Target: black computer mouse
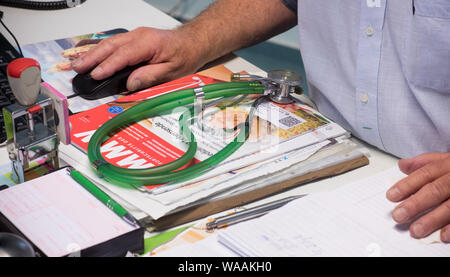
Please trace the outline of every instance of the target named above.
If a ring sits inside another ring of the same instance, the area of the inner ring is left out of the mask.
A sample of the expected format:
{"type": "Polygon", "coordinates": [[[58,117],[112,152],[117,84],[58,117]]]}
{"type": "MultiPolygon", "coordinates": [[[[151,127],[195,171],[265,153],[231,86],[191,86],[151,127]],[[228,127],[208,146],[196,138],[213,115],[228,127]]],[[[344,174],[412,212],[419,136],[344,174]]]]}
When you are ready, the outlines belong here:
{"type": "Polygon", "coordinates": [[[108,78],[101,80],[96,80],[91,77],[90,73],[76,75],[73,79],[72,82],[73,91],[79,96],[85,99],[90,100],[94,100],[114,95],[120,94],[127,91],[126,87],[126,83],[129,75],[135,70],[140,67],[147,64],[145,63],[141,63],[136,65],[127,67],[117,72],[112,76],[108,78]]]}

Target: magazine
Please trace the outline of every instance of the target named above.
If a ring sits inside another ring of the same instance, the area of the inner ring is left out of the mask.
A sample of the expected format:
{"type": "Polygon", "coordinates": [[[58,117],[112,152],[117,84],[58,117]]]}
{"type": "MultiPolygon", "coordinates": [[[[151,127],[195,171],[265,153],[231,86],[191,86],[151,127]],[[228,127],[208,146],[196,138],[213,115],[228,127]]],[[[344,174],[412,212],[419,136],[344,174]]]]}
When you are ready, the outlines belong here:
{"type": "Polygon", "coordinates": [[[71,66],[70,62],[97,45],[103,39],[121,33],[128,32],[124,29],[115,29],[107,31],[82,35],[73,37],[24,45],[22,49],[24,57],[32,58],[38,61],[41,67],[41,71],[42,79],[68,98],[69,110],[73,113],[81,112],[95,107],[102,104],[115,100],[117,96],[108,97],[92,101],[86,100],[74,94],[71,81],[76,75],[71,66]]]}

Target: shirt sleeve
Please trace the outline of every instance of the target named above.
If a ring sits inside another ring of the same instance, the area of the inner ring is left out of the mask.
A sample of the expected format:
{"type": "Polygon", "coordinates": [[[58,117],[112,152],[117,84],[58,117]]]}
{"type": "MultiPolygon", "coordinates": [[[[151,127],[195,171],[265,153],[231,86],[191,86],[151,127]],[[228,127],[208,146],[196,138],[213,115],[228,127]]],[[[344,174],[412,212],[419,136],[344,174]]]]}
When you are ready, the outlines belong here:
{"type": "Polygon", "coordinates": [[[284,5],[297,14],[297,10],[298,4],[297,6],[298,0],[280,0],[282,1],[284,5]]]}

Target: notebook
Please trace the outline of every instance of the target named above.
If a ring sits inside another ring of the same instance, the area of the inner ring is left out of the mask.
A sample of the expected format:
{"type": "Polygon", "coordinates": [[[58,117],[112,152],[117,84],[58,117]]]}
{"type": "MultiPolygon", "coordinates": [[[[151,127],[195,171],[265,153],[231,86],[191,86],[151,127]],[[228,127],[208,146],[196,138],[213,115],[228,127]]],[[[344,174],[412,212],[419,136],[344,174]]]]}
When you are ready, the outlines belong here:
{"type": "Polygon", "coordinates": [[[131,225],[121,218],[69,176],[66,170],[63,169],[4,190],[0,191],[0,220],[11,227],[25,237],[37,248],[37,252],[47,256],[56,257],[65,256],[77,253],[81,256],[120,256],[130,251],[137,251],[143,248],[143,228],[131,225]]]}

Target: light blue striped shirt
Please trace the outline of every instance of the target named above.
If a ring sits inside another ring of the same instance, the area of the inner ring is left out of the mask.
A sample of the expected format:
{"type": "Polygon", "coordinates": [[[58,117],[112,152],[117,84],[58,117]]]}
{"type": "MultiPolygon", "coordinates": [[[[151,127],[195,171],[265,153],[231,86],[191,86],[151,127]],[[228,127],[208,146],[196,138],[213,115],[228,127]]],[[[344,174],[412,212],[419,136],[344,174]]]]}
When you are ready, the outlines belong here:
{"type": "Polygon", "coordinates": [[[343,126],[357,137],[381,149],[399,157],[410,157],[427,152],[450,152],[450,0],[309,0],[298,0],[300,47],[306,71],[310,95],[320,111],[343,126]]]}

